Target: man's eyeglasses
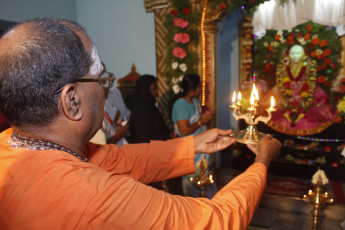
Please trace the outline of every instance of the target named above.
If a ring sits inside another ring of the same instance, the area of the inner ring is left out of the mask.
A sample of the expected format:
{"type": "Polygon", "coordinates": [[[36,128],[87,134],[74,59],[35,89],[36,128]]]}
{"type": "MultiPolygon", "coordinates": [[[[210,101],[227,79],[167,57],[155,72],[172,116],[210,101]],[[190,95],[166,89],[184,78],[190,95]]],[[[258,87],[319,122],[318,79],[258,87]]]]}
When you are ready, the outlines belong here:
{"type": "Polygon", "coordinates": [[[71,83],[82,82],[98,82],[104,89],[108,89],[112,87],[116,79],[113,73],[107,72],[103,72],[100,76],[100,77],[96,79],[90,78],[82,78],[74,80],[68,83],[59,89],[54,92],[54,94],[59,94],[66,85],[71,83]]]}

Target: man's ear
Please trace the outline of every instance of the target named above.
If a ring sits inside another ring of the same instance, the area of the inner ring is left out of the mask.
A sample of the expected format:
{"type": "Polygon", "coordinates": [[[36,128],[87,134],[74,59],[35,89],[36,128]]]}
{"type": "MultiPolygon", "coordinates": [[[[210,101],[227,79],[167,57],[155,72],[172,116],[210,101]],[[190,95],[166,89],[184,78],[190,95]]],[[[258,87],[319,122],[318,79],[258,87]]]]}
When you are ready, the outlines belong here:
{"type": "Polygon", "coordinates": [[[68,84],[62,89],[61,94],[61,102],[63,111],[66,117],[71,120],[76,121],[81,119],[83,115],[80,106],[80,98],[78,95],[74,84],[68,84]]]}

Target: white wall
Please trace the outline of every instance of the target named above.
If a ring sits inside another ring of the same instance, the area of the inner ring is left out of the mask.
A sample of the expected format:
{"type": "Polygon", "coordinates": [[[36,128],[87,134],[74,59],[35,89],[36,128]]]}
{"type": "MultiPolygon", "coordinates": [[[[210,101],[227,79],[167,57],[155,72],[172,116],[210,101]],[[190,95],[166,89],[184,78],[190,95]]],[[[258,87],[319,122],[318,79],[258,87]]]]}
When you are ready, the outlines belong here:
{"type": "Polygon", "coordinates": [[[0,0],[0,20],[19,22],[38,17],[63,17],[80,23],[86,30],[95,43],[98,49],[101,58],[107,66],[108,71],[113,72],[119,79],[129,73],[133,62],[134,62],[137,68],[137,72],[141,74],[151,74],[156,75],[154,13],[146,13],[144,6],[144,0],[42,0],[0,0]]]}
{"type": "Polygon", "coordinates": [[[108,71],[113,72],[119,79],[130,72],[131,65],[134,62],[137,68],[137,72],[141,74],[151,74],[156,75],[155,41],[154,18],[154,14],[145,12],[144,4],[143,0],[90,0],[76,0],[77,10],[77,21],[84,26],[96,45],[102,60],[106,65],[108,71]]]}
{"type": "Polygon", "coordinates": [[[72,20],[76,21],[76,7],[75,0],[0,0],[0,19],[9,21],[20,22],[30,19],[40,17],[63,17],[72,20]]]}

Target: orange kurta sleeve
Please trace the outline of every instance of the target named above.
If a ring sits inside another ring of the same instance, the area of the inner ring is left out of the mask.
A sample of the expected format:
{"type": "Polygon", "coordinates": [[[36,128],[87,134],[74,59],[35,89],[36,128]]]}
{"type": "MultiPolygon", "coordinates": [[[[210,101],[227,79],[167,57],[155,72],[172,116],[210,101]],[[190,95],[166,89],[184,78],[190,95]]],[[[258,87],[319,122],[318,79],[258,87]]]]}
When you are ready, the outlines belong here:
{"type": "Polygon", "coordinates": [[[86,220],[81,226],[85,227],[91,225],[98,229],[112,229],[112,227],[119,229],[245,229],[249,222],[261,198],[266,182],[266,167],[261,164],[254,164],[244,173],[233,180],[220,191],[216,195],[212,200],[204,198],[195,198],[176,196],[151,188],[129,178],[122,178],[121,193],[117,193],[116,197],[112,197],[115,191],[111,190],[97,196],[88,209],[87,216],[98,216],[99,218],[86,220]],[[120,216],[121,221],[113,220],[112,216],[120,216]],[[108,202],[113,205],[104,206],[108,202]]]}
{"type": "MultiPolygon", "coordinates": [[[[0,189],[0,229],[122,229],[243,229],[248,223],[261,197],[265,185],[266,167],[260,164],[254,164],[246,172],[229,183],[211,200],[203,198],[192,198],[172,195],[145,185],[137,180],[148,181],[180,173],[178,165],[187,169],[193,167],[193,161],[179,159],[192,159],[190,151],[185,151],[180,147],[187,148],[193,147],[193,139],[182,139],[165,143],[161,142],[118,149],[114,149],[108,152],[102,147],[98,148],[99,157],[95,155],[90,145],[90,163],[82,162],[73,156],[65,152],[50,150],[33,151],[22,148],[13,149],[7,145],[8,136],[0,136],[0,160],[6,160],[11,154],[19,158],[11,166],[5,174],[0,189]],[[173,162],[171,167],[165,159],[162,165],[149,157],[139,156],[140,152],[147,153],[155,152],[154,157],[164,150],[173,162]],[[186,142],[179,147],[174,146],[181,141],[186,142]],[[163,176],[159,175],[159,170],[163,171],[163,176]],[[145,173],[153,174],[146,177],[145,173]],[[112,151],[116,156],[110,156],[112,151]],[[111,166],[110,162],[116,166],[111,166]],[[140,170],[142,166],[144,172],[140,170]]],[[[104,148],[114,148],[108,146],[104,148]]]]}
{"type": "Polygon", "coordinates": [[[151,141],[150,144],[131,144],[120,147],[112,144],[108,145],[96,145],[92,143],[89,143],[89,147],[91,154],[89,158],[89,163],[96,165],[106,171],[115,173],[128,175],[137,180],[145,184],[157,181],[161,181],[167,179],[191,173],[195,171],[194,160],[194,136],[189,136],[191,137],[179,138],[166,141],[151,141]]]}

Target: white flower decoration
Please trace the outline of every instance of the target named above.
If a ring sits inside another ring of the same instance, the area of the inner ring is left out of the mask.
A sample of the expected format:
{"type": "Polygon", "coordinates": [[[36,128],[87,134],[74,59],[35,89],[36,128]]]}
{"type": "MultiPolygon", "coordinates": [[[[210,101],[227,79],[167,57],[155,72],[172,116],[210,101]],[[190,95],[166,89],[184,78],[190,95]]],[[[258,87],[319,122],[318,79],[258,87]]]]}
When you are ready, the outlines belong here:
{"type": "Polygon", "coordinates": [[[320,176],[322,184],[323,185],[324,185],[328,183],[329,181],[327,177],[326,176],[325,172],[322,170],[318,169],[318,170],[313,176],[311,181],[313,184],[317,184],[317,183],[319,179],[320,176]]]}
{"type": "Polygon", "coordinates": [[[277,33],[278,35],[282,36],[283,35],[283,31],[282,30],[278,30],[277,33]]]}
{"type": "Polygon", "coordinates": [[[180,91],[180,86],[178,84],[174,84],[172,88],[175,94],[178,94],[180,91]]]}
{"type": "Polygon", "coordinates": [[[318,37],[318,35],[316,34],[312,36],[312,39],[317,39],[318,37]]]}
{"type": "Polygon", "coordinates": [[[178,79],[179,79],[180,82],[182,82],[184,76],[182,75],[180,75],[178,79]]]}
{"type": "Polygon", "coordinates": [[[298,39],[298,40],[301,45],[305,45],[306,43],[305,39],[303,38],[305,37],[301,37],[299,38],[298,39]]]}
{"type": "Polygon", "coordinates": [[[264,45],[266,47],[268,47],[269,43],[268,45],[268,42],[264,42],[263,46],[264,45]]]}
{"type": "Polygon", "coordinates": [[[183,63],[179,65],[179,67],[182,72],[186,72],[188,68],[186,64],[184,63],[183,63]]]}
{"type": "Polygon", "coordinates": [[[176,84],[180,81],[176,78],[172,78],[172,80],[171,80],[173,84],[176,84]]]}
{"type": "Polygon", "coordinates": [[[173,62],[172,65],[172,69],[174,69],[175,70],[178,66],[178,62],[173,62]]]}
{"type": "Polygon", "coordinates": [[[316,55],[320,55],[324,52],[320,49],[317,49],[316,51],[316,55]]]}

